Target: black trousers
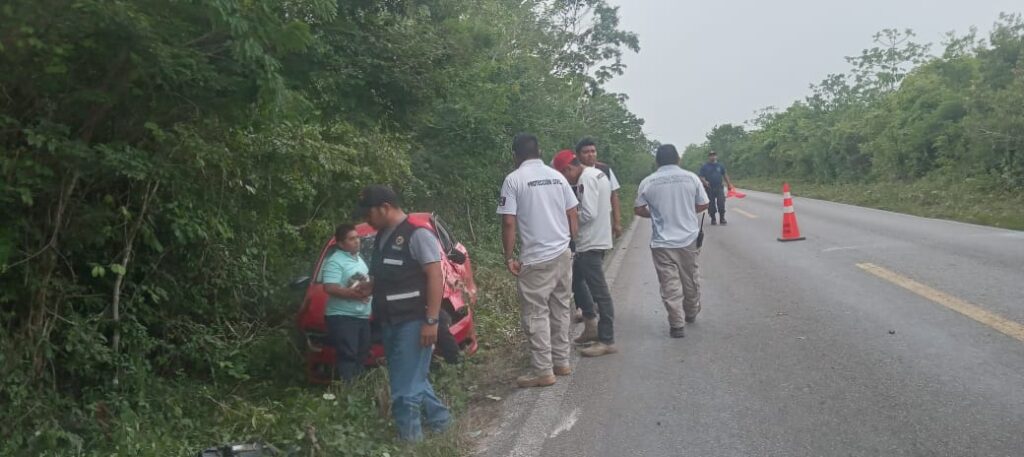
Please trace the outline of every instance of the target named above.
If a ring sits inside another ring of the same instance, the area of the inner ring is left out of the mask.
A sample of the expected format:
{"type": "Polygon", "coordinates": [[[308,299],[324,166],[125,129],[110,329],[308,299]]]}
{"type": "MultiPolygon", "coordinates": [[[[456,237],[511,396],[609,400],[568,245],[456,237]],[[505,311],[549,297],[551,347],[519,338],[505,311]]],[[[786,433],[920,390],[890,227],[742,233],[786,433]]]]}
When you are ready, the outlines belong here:
{"type": "Polygon", "coordinates": [[[710,215],[714,220],[716,213],[720,213],[723,218],[726,211],[725,208],[725,202],[726,198],[724,188],[721,186],[711,186],[710,188],[706,188],[708,196],[710,201],[708,210],[710,215]]]}
{"type": "Polygon", "coordinates": [[[328,315],[325,319],[329,341],[336,351],[337,359],[337,368],[340,378],[347,382],[352,380],[363,372],[363,363],[368,355],[370,346],[370,324],[369,319],[346,316],[340,316],[328,315]]]}
{"type": "Polygon", "coordinates": [[[598,323],[598,339],[605,344],[614,344],[613,324],[614,320],[614,306],[604,273],[603,266],[603,260],[606,250],[592,250],[576,253],[573,265],[573,285],[574,297],[577,305],[588,319],[600,316],[598,323]]]}

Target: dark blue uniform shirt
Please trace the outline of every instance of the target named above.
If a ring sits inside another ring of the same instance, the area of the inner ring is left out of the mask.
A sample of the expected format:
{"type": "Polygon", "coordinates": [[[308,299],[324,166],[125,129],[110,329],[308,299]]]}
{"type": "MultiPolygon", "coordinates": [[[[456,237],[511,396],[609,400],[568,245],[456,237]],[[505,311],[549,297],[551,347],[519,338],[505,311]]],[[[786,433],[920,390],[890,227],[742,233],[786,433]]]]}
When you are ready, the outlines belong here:
{"type": "Polygon", "coordinates": [[[709,182],[712,187],[722,187],[723,183],[723,178],[726,173],[725,167],[720,163],[705,163],[700,169],[698,174],[709,182]]]}

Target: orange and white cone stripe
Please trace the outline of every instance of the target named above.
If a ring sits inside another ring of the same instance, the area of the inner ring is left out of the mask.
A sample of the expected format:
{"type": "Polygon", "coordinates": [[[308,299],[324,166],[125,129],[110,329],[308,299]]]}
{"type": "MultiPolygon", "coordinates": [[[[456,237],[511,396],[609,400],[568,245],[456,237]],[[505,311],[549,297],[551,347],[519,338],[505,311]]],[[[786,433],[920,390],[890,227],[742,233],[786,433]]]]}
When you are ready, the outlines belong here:
{"type": "Polygon", "coordinates": [[[782,236],[777,239],[780,241],[792,241],[803,240],[806,238],[801,236],[797,222],[795,211],[793,204],[792,197],[788,183],[783,183],[783,193],[784,203],[783,207],[782,236]]]}

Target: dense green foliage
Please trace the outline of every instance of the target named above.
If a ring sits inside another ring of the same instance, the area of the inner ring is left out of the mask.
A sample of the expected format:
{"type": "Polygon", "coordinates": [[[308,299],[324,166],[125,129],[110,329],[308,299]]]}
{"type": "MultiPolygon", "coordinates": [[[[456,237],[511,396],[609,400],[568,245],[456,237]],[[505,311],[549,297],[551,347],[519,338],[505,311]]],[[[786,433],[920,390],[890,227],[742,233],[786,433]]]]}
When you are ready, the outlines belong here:
{"type": "Polygon", "coordinates": [[[963,36],[949,35],[939,56],[930,54],[930,45],[915,44],[912,31],[885,30],[875,36],[875,46],[847,59],[852,65],[850,73],[831,75],[811,89],[813,94],[783,110],[765,109],[752,123],[752,129],[733,124],[719,125],[709,132],[705,144],[689,146],[684,161],[693,170],[702,162],[709,147],[718,152],[734,177],[769,177],[806,180],[812,182],[910,182],[925,177],[944,177],[953,181],[976,179],[993,187],[1012,190],[1024,188],[1024,22],[1019,15],[1002,15],[986,39],[979,39],[974,30],[963,36]]]}
{"type": "MultiPolygon", "coordinates": [[[[623,96],[603,91],[604,82],[622,72],[621,52],[639,49],[636,35],[618,29],[617,11],[600,0],[345,0],[133,0],[11,0],[0,6],[0,210],[0,454],[34,455],[91,453],[164,456],[220,440],[285,437],[310,447],[302,414],[351,423],[320,424],[341,443],[365,442],[389,435],[377,419],[356,419],[368,397],[352,397],[349,410],[318,416],[306,399],[282,405],[283,394],[251,393],[260,401],[246,404],[246,392],[282,392],[281,386],[302,386],[297,349],[285,342],[295,300],[281,292],[290,277],[304,273],[334,224],[343,222],[358,188],[375,181],[400,187],[414,209],[436,209],[455,224],[484,270],[498,246],[494,203],[500,179],[511,168],[510,137],[519,130],[537,133],[548,155],[587,134],[597,138],[602,159],[615,166],[622,182],[635,181],[648,166],[642,122],[624,108],[623,96]],[[197,416],[236,416],[244,421],[236,428],[197,416]]],[[[506,295],[496,294],[481,306],[500,307],[506,295]]],[[[368,455],[389,447],[378,448],[348,449],[351,455],[368,455]]],[[[343,446],[322,441],[322,453],[343,446]]]]}

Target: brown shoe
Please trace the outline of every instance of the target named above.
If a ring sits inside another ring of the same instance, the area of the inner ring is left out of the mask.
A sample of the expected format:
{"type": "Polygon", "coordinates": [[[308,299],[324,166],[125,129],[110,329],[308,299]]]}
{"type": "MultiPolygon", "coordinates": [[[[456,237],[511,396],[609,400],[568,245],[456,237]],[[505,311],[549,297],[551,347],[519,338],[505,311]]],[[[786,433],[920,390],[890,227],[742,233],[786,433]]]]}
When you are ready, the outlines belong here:
{"type": "Polygon", "coordinates": [[[598,318],[593,318],[584,320],[585,327],[581,335],[574,340],[574,344],[584,344],[598,340],[598,330],[597,326],[598,322],[598,318]]]}
{"type": "Polygon", "coordinates": [[[606,344],[601,342],[599,342],[589,347],[581,350],[581,355],[588,357],[597,357],[605,355],[617,353],[618,352],[617,348],[613,345],[606,344]]]}
{"type": "Polygon", "coordinates": [[[584,317],[581,309],[577,308],[574,308],[573,315],[573,323],[577,323],[584,322],[584,317]]]}
{"type": "Polygon", "coordinates": [[[557,376],[567,376],[572,374],[572,368],[568,366],[555,366],[553,369],[554,374],[557,376]]]}
{"type": "Polygon", "coordinates": [[[553,375],[538,376],[534,374],[530,374],[526,375],[520,376],[515,380],[519,388],[541,387],[545,387],[553,385],[556,383],[556,377],[553,375]]]}

